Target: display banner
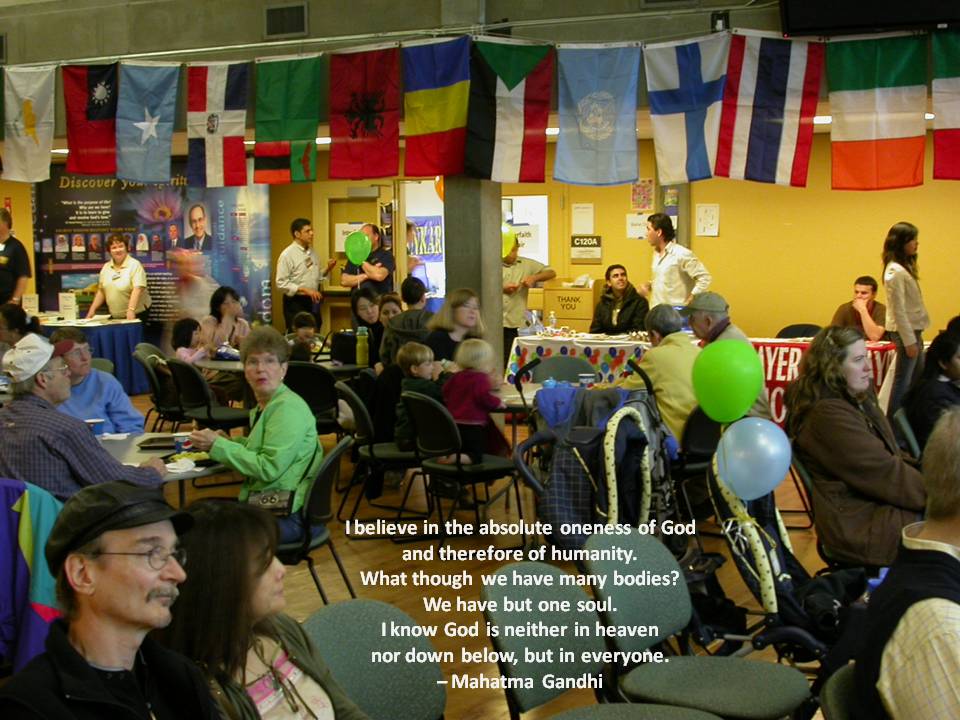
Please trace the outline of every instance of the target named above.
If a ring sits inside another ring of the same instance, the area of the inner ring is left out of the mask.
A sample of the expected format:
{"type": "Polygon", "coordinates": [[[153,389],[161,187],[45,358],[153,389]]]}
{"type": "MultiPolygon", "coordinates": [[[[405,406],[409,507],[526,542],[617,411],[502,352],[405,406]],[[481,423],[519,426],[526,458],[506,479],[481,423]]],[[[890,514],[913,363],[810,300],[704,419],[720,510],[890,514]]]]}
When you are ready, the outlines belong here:
{"type": "Polygon", "coordinates": [[[271,270],[269,222],[269,187],[261,185],[218,188],[187,187],[184,162],[174,162],[170,184],[132,183],[114,178],[73,175],[57,164],[51,168],[51,181],[37,185],[35,222],[37,285],[42,310],[56,310],[59,292],[75,292],[82,314],[95,296],[99,271],[110,258],[107,245],[114,234],[124,237],[131,255],[142,263],[146,271],[151,299],[150,322],[164,322],[185,315],[207,315],[209,293],[191,297],[191,306],[186,308],[185,288],[231,286],[240,294],[246,318],[270,324],[272,313],[270,294],[271,270]]]}

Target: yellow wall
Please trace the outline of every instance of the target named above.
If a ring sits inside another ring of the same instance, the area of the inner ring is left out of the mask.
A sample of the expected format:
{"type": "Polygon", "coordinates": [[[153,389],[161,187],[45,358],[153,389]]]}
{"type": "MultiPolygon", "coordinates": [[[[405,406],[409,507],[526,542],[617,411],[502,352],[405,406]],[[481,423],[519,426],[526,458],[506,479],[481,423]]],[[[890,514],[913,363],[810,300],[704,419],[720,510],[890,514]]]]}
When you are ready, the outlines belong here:
{"type": "Polygon", "coordinates": [[[32,273],[32,277],[28,280],[27,293],[36,293],[35,279],[37,272],[35,264],[34,243],[34,238],[32,222],[31,185],[27,183],[10,182],[0,180],[0,206],[9,207],[13,218],[13,235],[22,242],[26,249],[29,259],[32,273]]]}

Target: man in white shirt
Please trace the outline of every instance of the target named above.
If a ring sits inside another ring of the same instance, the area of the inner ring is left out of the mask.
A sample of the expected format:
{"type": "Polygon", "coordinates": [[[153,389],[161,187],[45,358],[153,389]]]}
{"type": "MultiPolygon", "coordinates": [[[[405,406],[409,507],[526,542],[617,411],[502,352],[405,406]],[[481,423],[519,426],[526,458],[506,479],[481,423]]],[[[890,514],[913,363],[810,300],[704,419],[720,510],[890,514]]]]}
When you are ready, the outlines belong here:
{"type": "Polygon", "coordinates": [[[505,366],[509,364],[509,354],[520,327],[523,325],[527,308],[529,289],[538,283],[555,278],[557,274],[553,269],[534,259],[519,256],[519,242],[515,240],[513,246],[503,259],[503,349],[505,366]]]}
{"type": "Polygon", "coordinates": [[[644,284],[637,289],[641,295],[648,300],[651,307],[662,304],[677,306],[689,305],[694,295],[705,292],[712,281],[712,277],[700,260],[687,248],[674,243],[675,231],[670,217],[662,213],[654,213],[647,219],[647,241],[655,251],[652,260],[652,281],[644,284]]]}
{"type": "Polygon", "coordinates": [[[283,293],[283,312],[288,333],[293,331],[292,319],[298,312],[307,312],[315,317],[319,327],[321,322],[318,311],[322,296],[319,288],[321,280],[328,274],[335,264],[335,259],[329,259],[324,270],[321,270],[317,256],[312,247],[314,232],[310,220],[303,218],[296,218],[291,225],[292,242],[279,256],[277,265],[276,284],[283,293]]]}

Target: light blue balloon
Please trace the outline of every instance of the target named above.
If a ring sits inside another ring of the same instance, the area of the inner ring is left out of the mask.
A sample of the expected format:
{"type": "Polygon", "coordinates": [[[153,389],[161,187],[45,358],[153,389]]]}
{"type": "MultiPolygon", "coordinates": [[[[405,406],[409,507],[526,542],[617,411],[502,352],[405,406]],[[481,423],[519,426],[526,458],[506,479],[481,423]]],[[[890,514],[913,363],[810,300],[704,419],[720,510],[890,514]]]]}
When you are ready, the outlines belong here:
{"type": "Polygon", "coordinates": [[[717,452],[718,470],[722,479],[737,497],[747,501],[759,498],[773,491],[786,476],[791,462],[791,448],[788,438],[781,428],[770,420],[748,417],[735,422],[722,434],[717,452]]]}

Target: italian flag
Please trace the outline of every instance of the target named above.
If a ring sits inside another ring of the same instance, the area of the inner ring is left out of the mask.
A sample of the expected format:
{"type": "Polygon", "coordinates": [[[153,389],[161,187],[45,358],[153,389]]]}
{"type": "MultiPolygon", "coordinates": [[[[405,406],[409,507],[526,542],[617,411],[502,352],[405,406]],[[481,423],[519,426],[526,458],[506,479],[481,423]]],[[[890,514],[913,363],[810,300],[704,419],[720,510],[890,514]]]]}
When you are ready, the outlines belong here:
{"type": "Polygon", "coordinates": [[[932,86],[934,121],[934,161],[933,178],[938,179],[960,179],[960,33],[935,33],[932,38],[934,72],[932,86]]]}
{"type": "Polygon", "coordinates": [[[497,42],[475,41],[471,50],[471,84],[468,116],[465,170],[469,175],[501,182],[543,182],[545,173],[546,135],[553,78],[554,52],[550,45],[520,45],[497,42]]]}
{"type": "Polygon", "coordinates": [[[837,189],[877,190],[921,185],[923,180],[925,138],[926,80],[926,37],[893,37],[871,40],[830,42],[827,47],[827,64],[829,95],[832,117],[832,188],[837,189]]]}

